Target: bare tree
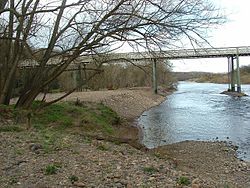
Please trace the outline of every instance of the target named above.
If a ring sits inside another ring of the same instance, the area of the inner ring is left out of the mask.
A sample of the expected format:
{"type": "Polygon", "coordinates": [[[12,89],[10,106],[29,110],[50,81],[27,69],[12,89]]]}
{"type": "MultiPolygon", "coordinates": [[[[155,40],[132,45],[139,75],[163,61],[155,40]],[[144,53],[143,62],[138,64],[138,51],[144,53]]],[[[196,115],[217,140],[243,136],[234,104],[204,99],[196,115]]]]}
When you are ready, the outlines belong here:
{"type": "Polygon", "coordinates": [[[1,0],[0,3],[0,10],[3,10],[5,7],[8,1],[9,0],[1,0]]]}
{"type": "Polygon", "coordinates": [[[8,104],[9,102],[16,74],[21,62],[28,59],[34,64],[34,68],[32,72],[32,79],[27,82],[22,92],[16,105],[18,107],[29,108],[33,101],[42,90],[55,79],[73,62],[80,56],[100,53],[107,53],[120,48],[125,44],[129,44],[132,47],[138,50],[148,50],[150,51],[159,50],[166,47],[170,48],[185,37],[194,45],[201,41],[205,41],[205,32],[211,27],[223,23],[225,20],[213,4],[207,0],[70,0],[65,0],[49,2],[38,0],[9,0],[8,2],[2,1],[0,9],[0,43],[6,50],[1,51],[0,69],[0,104],[8,104]],[[53,68],[48,68],[52,61],[56,62],[57,66],[53,68]]]}

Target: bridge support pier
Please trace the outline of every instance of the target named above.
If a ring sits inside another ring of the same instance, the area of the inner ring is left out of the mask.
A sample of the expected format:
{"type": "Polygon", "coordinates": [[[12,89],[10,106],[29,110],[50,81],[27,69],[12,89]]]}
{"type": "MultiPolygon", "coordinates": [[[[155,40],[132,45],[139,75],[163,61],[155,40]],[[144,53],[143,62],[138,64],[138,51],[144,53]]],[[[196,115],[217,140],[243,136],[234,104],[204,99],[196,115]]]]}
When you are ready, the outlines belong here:
{"type": "Polygon", "coordinates": [[[229,82],[230,82],[229,86],[230,86],[228,90],[232,92],[236,91],[235,90],[235,73],[234,62],[234,58],[235,57],[231,56],[229,57],[228,58],[228,66],[229,82]]]}
{"type": "Polygon", "coordinates": [[[237,92],[241,93],[241,88],[240,75],[239,58],[239,52],[237,47],[237,49],[236,56],[229,56],[228,59],[228,73],[229,83],[230,81],[228,90],[234,92],[236,91],[236,89],[235,85],[237,85],[237,92]],[[235,66],[234,61],[236,58],[236,69],[235,71],[235,66]],[[236,84],[235,82],[236,79],[236,84]]]}
{"type": "Polygon", "coordinates": [[[154,94],[157,94],[158,92],[157,75],[156,64],[156,59],[153,59],[152,66],[152,72],[153,80],[152,78],[153,82],[153,90],[154,94]]]}
{"type": "Polygon", "coordinates": [[[236,58],[237,68],[237,74],[236,78],[237,84],[237,92],[241,93],[241,87],[240,74],[239,59],[239,49],[237,48],[236,58]]]}

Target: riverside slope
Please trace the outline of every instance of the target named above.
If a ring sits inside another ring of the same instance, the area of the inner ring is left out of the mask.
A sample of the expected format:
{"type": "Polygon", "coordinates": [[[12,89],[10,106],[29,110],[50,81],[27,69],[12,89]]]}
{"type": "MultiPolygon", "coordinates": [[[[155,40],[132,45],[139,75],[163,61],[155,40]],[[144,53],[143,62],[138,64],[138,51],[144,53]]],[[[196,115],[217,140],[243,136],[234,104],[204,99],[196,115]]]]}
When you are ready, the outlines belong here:
{"type": "MultiPolygon", "coordinates": [[[[136,187],[190,187],[194,188],[205,187],[235,187],[250,188],[250,166],[247,162],[239,161],[235,156],[235,150],[224,143],[218,142],[193,142],[193,141],[178,143],[155,149],[146,151],[140,151],[126,144],[117,145],[111,142],[96,140],[87,141],[83,138],[76,135],[64,135],[61,141],[71,148],[66,147],[49,154],[42,151],[38,152],[30,150],[30,146],[36,136],[35,132],[31,131],[27,133],[0,133],[0,182],[2,187],[125,187],[129,188],[136,187]],[[45,175],[43,170],[47,164],[53,164],[60,164],[60,166],[57,173],[51,176],[45,175]],[[80,179],[72,184],[72,179],[75,175],[80,179]],[[185,177],[191,182],[184,185],[185,177]]],[[[89,92],[82,92],[74,93],[64,100],[73,101],[79,100],[82,101],[101,102],[109,106],[121,116],[127,119],[132,120],[137,117],[144,111],[164,101],[165,97],[158,95],[154,95],[149,88],[141,88],[137,89],[89,92]]],[[[51,100],[61,94],[50,94],[47,100],[51,100]]]]}

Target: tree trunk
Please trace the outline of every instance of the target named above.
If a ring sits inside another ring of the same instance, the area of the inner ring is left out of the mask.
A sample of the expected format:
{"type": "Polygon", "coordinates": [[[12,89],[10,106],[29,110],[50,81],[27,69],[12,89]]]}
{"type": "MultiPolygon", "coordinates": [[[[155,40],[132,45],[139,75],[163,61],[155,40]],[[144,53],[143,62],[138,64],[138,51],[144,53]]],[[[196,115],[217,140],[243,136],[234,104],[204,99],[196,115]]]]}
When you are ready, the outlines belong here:
{"type": "Polygon", "coordinates": [[[15,106],[17,108],[29,109],[31,106],[33,102],[40,92],[40,88],[34,88],[36,89],[32,89],[23,95],[19,97],[18,101],[15,106]]]}

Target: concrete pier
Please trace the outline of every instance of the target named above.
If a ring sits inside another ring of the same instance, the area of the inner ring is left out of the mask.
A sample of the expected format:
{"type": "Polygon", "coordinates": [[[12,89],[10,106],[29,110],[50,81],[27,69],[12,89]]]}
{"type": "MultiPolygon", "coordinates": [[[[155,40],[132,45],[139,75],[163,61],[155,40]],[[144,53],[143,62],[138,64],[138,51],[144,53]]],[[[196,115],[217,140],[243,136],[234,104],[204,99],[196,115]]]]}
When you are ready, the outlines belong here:
{"type": "Polygon", "coordinates": [[[236,54],[228,57],[228,71],[229,85],[228,91],[241,93],[241,89],[240,74],[239,57],[239,51],[237,47],[236,49],[236,54]],[[236,60],[236,67],[235,65],[235,61],[233,60],[236,60]]]}

